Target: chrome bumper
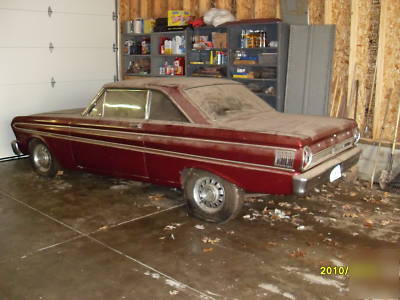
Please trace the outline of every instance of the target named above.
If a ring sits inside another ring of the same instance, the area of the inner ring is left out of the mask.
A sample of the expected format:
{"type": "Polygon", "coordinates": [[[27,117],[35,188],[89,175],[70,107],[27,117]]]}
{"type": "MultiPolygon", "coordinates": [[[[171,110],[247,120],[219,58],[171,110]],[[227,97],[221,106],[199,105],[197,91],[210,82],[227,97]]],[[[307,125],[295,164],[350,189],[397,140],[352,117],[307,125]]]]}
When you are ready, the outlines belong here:
{"type": "Polygon", "coordinates": [[[297,195],[303,195],[310,191],[314,187],[324,183],[329,182],[330,175],[333,168],[340,164],[342,173],[357,163],[359,159],[361,151],[359,148],[353,148],[350,150],[348,150],[329,160],[315,167],[310,170],[300,174],[293,176],[293,193],[297,195]]]}
{"type": "Polygon", "coordinates": [[[23,154],[19,148],[18,143],[16,140],[14,140],[11,142],[11,146],[14,153],[19,156],[23,155],[23,154]]]}

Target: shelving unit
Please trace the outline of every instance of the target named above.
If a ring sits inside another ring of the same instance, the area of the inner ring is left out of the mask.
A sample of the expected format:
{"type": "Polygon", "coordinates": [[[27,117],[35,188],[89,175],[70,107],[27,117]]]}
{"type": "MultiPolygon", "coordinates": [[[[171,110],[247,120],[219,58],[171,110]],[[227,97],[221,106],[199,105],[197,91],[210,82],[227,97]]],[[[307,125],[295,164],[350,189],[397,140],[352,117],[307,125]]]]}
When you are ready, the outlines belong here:
{"type": "Polygon", "coordinates": [[[179,31],[157,32],[149,34],[123,34],[123,42],[128,39],[137,40],[150,39],[150,54],[128,54],[122,56],[124,71],[124,77],[131,76],[171,76],[159,72],[166,62],[171,66],[176,58],[183,58],[185,62],[185,76],[202,77],[219,77],[232,79],[247,85],[251,90],[279,111],[283,111],[284,105],[287,64],[289,29],[288,25],[280,22],[274,23],[242,23],[238,22],[219,27],[207,26],[179,31]],[[185,52],[176,54],[160,54],[160,38],[172,38],[178,35],[183,36],[185,40],[185,52]],[[241,44],[242,30],[257,32],[265,32],[265,46],[255,48],[245,47],[241,44]],[[193,49],[193,43],[198,36],[204,36],[211,43],[213,33],[226,34],[226,47],[213,47],[215,44],[210,44],[204,49],[193,49]],[[127,72],[131,60],[142,62],[150,65],[148,74],[131,72],[127,72]],[[240,60],[240,64],[235,64],[238,50],[248,57],[254,57],[253,61],[243,64],[244,60],[240,60]],[[210,52],[214,55],[219,52],[225,53],[225,60],[210,63],[210,52]],[[245,74],[252,74],[247,78],[234,78],[238,70],[245,74]],[[269,46],[271,41],[275,44],[273,48],[269,46]]]}
{"type": "Polygon", "coordinates": [[[122,60],[122,64],[123,72],[125,76],[151,76],[151,48],[152,34],[142,34],[126,33],[122,35],[121,46],[123,50],[122,60]],[[148,53],[143,54],[141,44],[142,41],[148,41],[148,53]],[[127,43],[129,41],[131,41],[133,45],[128,47],[127,43]]]}
{"type": "Polygon", "coordinates": [[[285,83],[286,79],[289,27],[286,23],[235,23],[227,26],[229,39],[229,51],[228,78],[244,83],[254,92],[279,111],[283,111],[284,105],[285,83]],[[243,37],[242,31],[258,33],[259,40],[254,45],[259,46],[265,43],[266,47],[244,47],[241,40],[243,37]],[[239,53],[248,58],[253,58],[250,64],[234,64],[235,60],[240,60],[239,53]],[[261,54],[276,55],[272,62],[262,62],[261,54]],[[249,78],[235,78],[234,74],[242,74],[239,76],[249,76],[249,78]],[[268,46],[272,40],[278,47],[272,47],[268,46]],[[264,36],[265,42],[261,41],[264,36]]]}
{"type": "Polygon", "coordinates": [[[181,31],[157,32],[152,33],[152,38],[151,51],[152,55],[151,74],[154,76],[171,76],[160,73],[160,68],[164,67],[166,61],[170,66],[174,63],[175,58],[180,57],[184,58],[185,64],[185,69],[184,74],[187,75],[187,55],[189,43],[189,30],[188,29],[181,31]],[[173,38],[176,36],[183,36],[185,40],[185,49],[183,53],[171,54],[160,54],[160,38],[173,38]]]}
{"type": "Polygon", "coordinates": [[[208,43],[213,42],[213,35],[214,33],[227,35],[225,39],[227,44],[228,40],[227,33],[227,27],[222,27],[207,26],[195,28],[191,31],[190,36],[191,41],[190,42],[188,50],[188,76],[205,77],[227,77],[228,45],[223,48],[214,47],[214,44],[209,44],[213,47],[208,47],[205,49],[194,49],[195,42],[198,42],[200,36],[206,37],[208,43]],[[213,63],[210,62],[211,56],[211,52],[213,58],[218,53],[225,53],[225,61],[221,60],[213,63]],[[193,62],[198,62],[194,64],[193,62]]]}

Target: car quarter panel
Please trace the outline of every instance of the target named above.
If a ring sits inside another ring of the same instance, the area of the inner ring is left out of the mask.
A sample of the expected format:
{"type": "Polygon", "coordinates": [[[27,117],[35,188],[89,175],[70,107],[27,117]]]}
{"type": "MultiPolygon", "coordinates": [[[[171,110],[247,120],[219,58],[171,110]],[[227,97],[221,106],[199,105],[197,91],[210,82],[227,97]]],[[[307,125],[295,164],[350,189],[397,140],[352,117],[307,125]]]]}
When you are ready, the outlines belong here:
{"type": "MultiPolygon", "coordinates": [[[[157,181],[171,184],[179,182],[181,172],[188,168],[200,168],[210,171],[236,184],[249,192],[280,193],[291,193],[292,189],[291,177],[294,170],[285,169],[274,166],[275,150],[293,151],[296,156],[296,161],[300,161],[300,152],[294,147],[271,146],[264,143],[254,143],[254,134],[237,131],[189,125],[175,124],[163,124],[159,122],[145,122],[143,126],[144,130],[144,145],[146,149],[146,163],[148,168],[149,176],[157,181]]],[[[299,141],[293,140],[291,145],[296,145],[299,141]]]]}

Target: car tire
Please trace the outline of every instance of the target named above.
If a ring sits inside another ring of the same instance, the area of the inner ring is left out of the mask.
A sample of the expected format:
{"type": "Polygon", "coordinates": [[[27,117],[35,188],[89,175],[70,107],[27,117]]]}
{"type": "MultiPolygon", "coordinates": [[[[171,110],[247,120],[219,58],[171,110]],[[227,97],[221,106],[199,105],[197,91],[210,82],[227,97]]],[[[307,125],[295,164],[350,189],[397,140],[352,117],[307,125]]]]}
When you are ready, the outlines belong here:
{"type": "Polygon", "coordinates": [[[208,222],[217,223],[226,222],[236,217],[239,213],[243,204],[244,194],[243,190],[234,184],[206,171],[195,169],[191,169],[184,175],[184,195],[188,205],[189,214],[195,217],[208,222]]]}
{"type": "Polygon", "coordinates": [[[58,164],[54,157],[46,145],[39,141],[35,140],[30,142],[29,146],[30,152],[30,158],[32,166],[35,172],[40,175],[46,177],[54,177],[59,169],[60,169],[58,164]]]}

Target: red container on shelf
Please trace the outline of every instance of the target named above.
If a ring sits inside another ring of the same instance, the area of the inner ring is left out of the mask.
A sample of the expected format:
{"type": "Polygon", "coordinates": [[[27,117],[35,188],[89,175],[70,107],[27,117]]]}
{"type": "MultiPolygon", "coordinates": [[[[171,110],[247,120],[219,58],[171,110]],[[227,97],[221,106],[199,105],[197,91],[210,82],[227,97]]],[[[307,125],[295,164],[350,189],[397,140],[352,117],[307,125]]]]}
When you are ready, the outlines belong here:
{"type": "Polygon", "coordinates": [[[174,75],[182,76],[185,75],[185,58],[183,57],[176,57],[174,61],[174,75]]]}

